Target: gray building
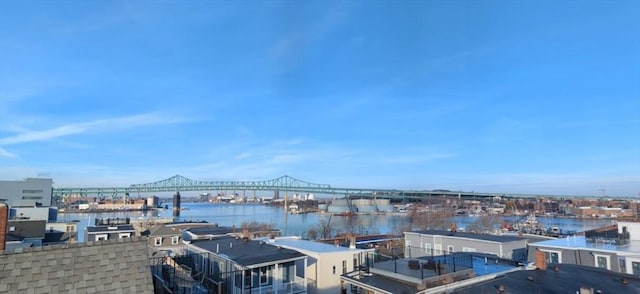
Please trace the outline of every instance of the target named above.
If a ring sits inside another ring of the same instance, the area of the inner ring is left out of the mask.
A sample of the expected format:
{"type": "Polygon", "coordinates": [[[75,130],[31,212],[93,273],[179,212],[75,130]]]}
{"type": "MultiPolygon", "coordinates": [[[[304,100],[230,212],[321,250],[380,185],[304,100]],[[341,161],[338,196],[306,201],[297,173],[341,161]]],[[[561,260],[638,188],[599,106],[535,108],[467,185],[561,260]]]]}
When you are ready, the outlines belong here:
{"type": "Polygon", "coordinates": [[[19,248],[42,246],[45,238],[45,231],[46,221],[42,220],[9,220],[7,223],[6,242],[5,246],[6,250],[11,250],[19,248]]]}
{"type": "Polygon", "coordinates": [[[51,222],[57,222],[58,209],[55,207],[10,207],[9,218],[14,219],[22,219],[39,220],[43,220],[51,222]]]}
{"type": "Polygon", "coordinates": [[[640,275],[640,232],[637,227],[640,227],[639,223],[619,222],[617,225],[586,231],[583,236],[570,236],[566,238],[537,242],[529,244],[529,260],[534,262],[538,258],[549,264],[574,264],[601,268],[621,273],[640,275]]]}
{"type": "Polygon", "coordinates": [[[130,223],[128,218],[121,219],[95,219],[95,226],[86,227],[84,231],[84,241],[88,242],[119,239],[130,238],[136,235],[136,230],[130,223]]]}
{"type": "Polygon", "coordinates": [[[38,205],[41,206],[51,206],[52,186],[53,181],[49,178],[28,178],[24,180],[12,181],[0,181],[0,201],[3,201],[11,207],[33,207],[38,205]]]}
{"type": "MultiPolygon", "coordinates": [[[[251,240],[247,238],[229,237],[220,237],[209,240],[193,240],[187,246],[187,252],[191,258],[191,275],[199,278],[209,290],[218,289],[218,293],[279,293],[302,294],[307,293],[307,278],[306,274],[307,262],[307,256],[294,250],[284,248],[280,246],[273,246],[261,241],[251,240]]],[[[154,274],[154,278],[159,279],[160,275],[154,274]]],[[[164,282],[158,280],[158,285],[164,282]]]]}
{"type": "Polygon", "coordinates": [[[495,255],[501,258],[517,260],[527,260],[527,239],[516,236],[492,235],[467,233],[463,232],[456,232],[440,230],[426,230],[422,231],[405,232],[405,257],[435,256],[449,254],[456,252],[475,252],[495,255]]]}
{"type": "Polygon", "coordinates": [[[183,240],[189,241],[198,239],[198,233],[203,234],[203,239],[208,239],[211,237],[215,237],[224,236],[233,232],[233,228],[229,227],[220,227],[216,224],[199,222],[195,223],[183,222],[178,223],[171,223],[159,225],[150,230],[148,241],[150,250],[157,252],[162,252],[169,256],[178,255],[182,255],[184,250],[185,244],[183,240]]]}

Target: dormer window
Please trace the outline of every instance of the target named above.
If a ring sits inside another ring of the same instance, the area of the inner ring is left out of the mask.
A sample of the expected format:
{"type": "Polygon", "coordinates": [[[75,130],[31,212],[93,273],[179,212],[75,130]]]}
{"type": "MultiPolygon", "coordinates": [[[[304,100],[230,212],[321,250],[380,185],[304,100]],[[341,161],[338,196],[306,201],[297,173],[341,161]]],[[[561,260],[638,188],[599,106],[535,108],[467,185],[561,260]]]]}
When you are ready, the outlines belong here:
{"type": "Polygon", "coordinates": [[[154,245],[157,246],[161,246],[162,244],[162,239],[164,238],[160,237],[156,237],[154,240],[154,245]]]}

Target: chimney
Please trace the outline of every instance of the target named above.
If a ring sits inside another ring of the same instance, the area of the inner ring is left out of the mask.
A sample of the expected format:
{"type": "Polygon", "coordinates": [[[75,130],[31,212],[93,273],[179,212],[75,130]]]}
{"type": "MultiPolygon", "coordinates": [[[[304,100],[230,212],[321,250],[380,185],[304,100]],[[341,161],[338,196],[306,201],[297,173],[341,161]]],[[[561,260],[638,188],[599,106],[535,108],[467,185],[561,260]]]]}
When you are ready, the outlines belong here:
{"type": "Polygon", "coordinates": [[[8,213],[9,209],[7,205],[3,203],[0,203],[0,250],[5,250],[5,244],[7,228],[8,213]]]}
{"type": "Polygon", "coordinates": [[[542,270],[546,270],[547,265],[546,261],[546,257],[544,252],[539,250],[535,252],[535,264],[537,269],[542,270]]]}
{"type": "Polygon", "coordinates": [[[450,231],[453,233],[457,232],[457,225],[454,223],[452,223],[450,227],[450,231]]]}
{"type": "Polygon", "coordinates": [[[246,228],[242,230],[242,238],[244,242],[248,241],[249,237],[249,230],[246,228]]]}
{"type": "Polygon", "coordinates": [[[356,237],[354,236],[350,236],[349,239],[349,248],[351,249],[355,249],[356,247],[356,237]]]}
{"type": "Polygon", "coordinates": [[[581,287],[579,291],[579,294],[594,294],[594,292],[593,288],[583,287],[581,287]]]}

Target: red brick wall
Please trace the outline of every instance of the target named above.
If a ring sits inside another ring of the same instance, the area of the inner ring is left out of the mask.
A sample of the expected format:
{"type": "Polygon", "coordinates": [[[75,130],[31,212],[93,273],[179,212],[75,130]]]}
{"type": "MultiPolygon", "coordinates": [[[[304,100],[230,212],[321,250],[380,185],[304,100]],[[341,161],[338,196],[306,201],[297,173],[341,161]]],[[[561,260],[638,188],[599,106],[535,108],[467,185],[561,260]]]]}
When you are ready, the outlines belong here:
{"type": "Polygon", "coordinates": [[[7,228],[8,212],[8,206],[5,204],[0,204],[0,250],[4,250],[5,248],[5,244],[7,228]]]}

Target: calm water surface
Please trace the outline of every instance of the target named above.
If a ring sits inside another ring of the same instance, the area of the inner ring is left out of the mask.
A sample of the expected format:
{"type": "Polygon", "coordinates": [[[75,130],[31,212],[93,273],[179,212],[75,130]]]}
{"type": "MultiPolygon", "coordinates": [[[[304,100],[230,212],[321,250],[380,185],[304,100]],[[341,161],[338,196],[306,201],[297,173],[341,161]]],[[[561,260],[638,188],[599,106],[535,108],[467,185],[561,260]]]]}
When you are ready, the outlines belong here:
{"type": "MultiPolygon", "coordinates": [[[[408,218],[404,215],[358,215],[346,217],[342,216],[333,216],[325,213],[287,214],[282,207],[268,206],[257,204],[200,203],[183,203],[182,207],[186,209],[182,211],[178,221],[206,221],[224,226],[233,226],[240,227],[241,223],[254,221],[272,224],[282,231],[283,235],[291,235],[304,236],[309,228],[317,227],[321,220],[330,223],[334,233],[354,231],[361,234],[372,233],[386,233],[393,232],[407,222],[408,218]]],[[[136,211],[100,213],[59,213],[58,222],[78,220],[78,242],[84,242],[84,228],[89,225],[93,225],[96,218],[123,218],[127,217],[134,219],[152,217],[172,217],[172,211],[170,206],[168,210],[150,211],[146,212],[136,211]]],[[[572,230],[581,231],[615,223],[611,220],[596,219],[592,220],[552,218],[537,217],[539,224],[547,226],[557,225],[564,230],[572,230]]],[[[475,221],[475,217],[457,216],[452,218],[459,228],[463,228],[475,221]]],[[[506,221],[513,222],[514,217],[505,217],[506,221]]]]}

